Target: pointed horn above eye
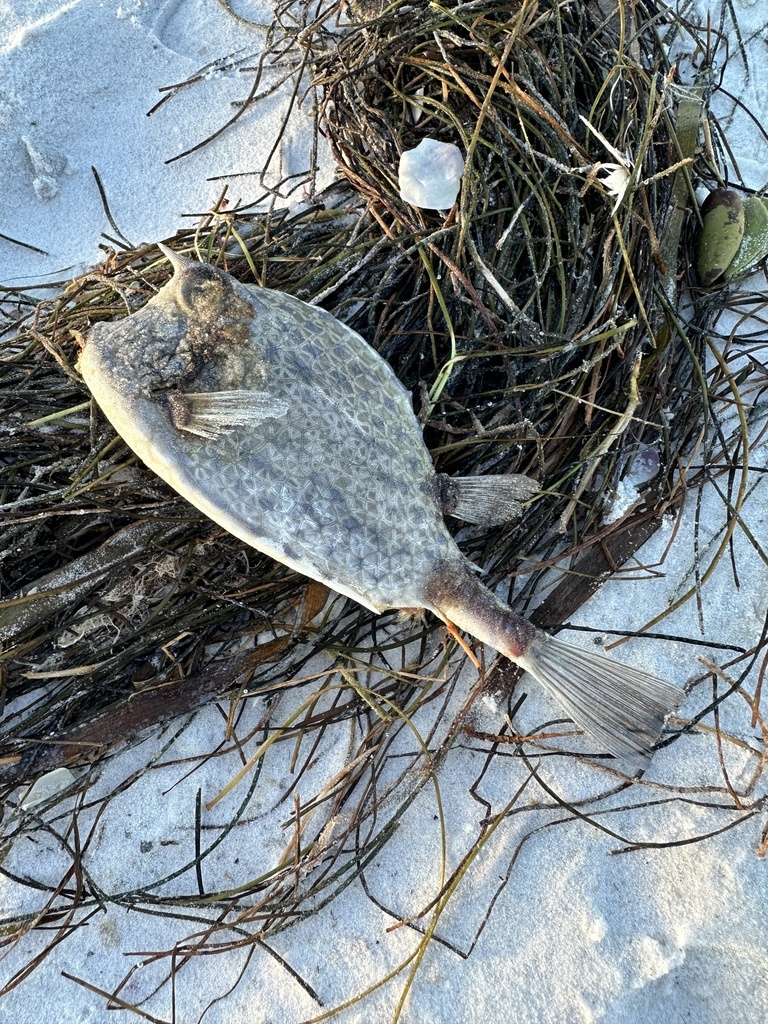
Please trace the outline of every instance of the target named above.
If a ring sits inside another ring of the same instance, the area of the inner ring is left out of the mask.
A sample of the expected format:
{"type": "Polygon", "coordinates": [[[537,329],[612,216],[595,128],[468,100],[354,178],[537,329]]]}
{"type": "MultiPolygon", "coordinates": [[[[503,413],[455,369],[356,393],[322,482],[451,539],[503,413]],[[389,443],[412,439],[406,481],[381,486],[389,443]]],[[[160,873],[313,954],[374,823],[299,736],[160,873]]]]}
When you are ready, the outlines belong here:
{"type": "Polygon", "coordinates": [[[182,256],[163,243],[158,242],[157,246],[163,254],[168,259],[172,266],[174,273],[180,273],[186,267],[192,265],[198,265],[195,261],[187,257],[182,256]]]}

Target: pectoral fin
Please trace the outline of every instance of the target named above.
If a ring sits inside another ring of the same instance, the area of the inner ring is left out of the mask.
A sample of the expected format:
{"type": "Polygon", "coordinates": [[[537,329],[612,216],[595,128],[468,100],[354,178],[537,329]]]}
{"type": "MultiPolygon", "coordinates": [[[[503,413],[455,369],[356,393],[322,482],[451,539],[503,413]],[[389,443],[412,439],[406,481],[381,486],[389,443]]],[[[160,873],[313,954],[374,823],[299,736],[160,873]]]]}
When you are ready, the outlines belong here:
{"type": "Polygon", "coordinates": [[[172,421],[176,428],[205,438],[215,438],[237,426],[247,426],[267,419],[283,417],[287,412],[287,402],[271,397],[268,393],[249,390],[233,390],[231,391],[186,393],[170,392],[167,397],[172,421]]]}
{"type": "Polygon", "coordinates": [[[439,474],[437,480],[443,513],[475,524],[498,525],[520,518],[523,510],[522,504],[540,491],[540,484],[528,476],[517,474],[469,477],[450,477],[445,474],[439,474]]]}

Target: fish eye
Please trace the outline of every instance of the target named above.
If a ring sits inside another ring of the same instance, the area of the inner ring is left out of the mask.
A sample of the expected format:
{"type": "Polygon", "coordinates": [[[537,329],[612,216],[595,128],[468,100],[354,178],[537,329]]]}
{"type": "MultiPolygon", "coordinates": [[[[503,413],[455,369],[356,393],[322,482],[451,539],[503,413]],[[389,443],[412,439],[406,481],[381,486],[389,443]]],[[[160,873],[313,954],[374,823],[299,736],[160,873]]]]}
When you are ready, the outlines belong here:
{"type": "Polygon", "coordinates": [[[185,269],[178,282],[177,296],[180,304],[185,308],[190,310],[197,309],[218,300],[224,291],[225,283],[216,270],[206,265],[200,265],[190,269],[185,269]]]}

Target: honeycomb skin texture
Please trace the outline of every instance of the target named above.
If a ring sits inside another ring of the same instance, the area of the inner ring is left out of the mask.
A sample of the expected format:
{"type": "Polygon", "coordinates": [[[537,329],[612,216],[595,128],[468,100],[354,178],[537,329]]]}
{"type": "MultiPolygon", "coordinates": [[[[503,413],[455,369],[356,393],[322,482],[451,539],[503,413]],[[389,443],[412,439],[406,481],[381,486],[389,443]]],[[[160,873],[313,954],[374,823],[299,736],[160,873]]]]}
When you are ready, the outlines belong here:
{"type": "Polygon", "coordinates": [[[140,311],[118,322],[95,326],[80,358],[80,372],[109,419],[144,462],[197,506],[251,545],[375,609],[425,606],[429,580],[440,567],[464,562],[444,524],[433,466],[408,394],[385,361],[362,338],[325,311],[281,292],[241,284],[216,269],[185,260],[182,270],[140,311]],[[266,400],[264,409],[245,424],[224,424],[214,437],[198,437],[174,425],[174,396],[227,391],[235,387],[266,400]]]}

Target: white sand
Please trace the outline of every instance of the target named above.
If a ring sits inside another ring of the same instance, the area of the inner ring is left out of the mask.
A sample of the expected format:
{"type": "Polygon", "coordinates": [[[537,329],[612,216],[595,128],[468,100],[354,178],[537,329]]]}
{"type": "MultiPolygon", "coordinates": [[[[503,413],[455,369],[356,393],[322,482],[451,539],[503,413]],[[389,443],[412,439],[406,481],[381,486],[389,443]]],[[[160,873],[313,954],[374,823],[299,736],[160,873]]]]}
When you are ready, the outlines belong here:
{"type": "MultiPolygon", "coordinates": [[[[402,1017],[409,1022],[672,1024],[750,1024],[768,1019],[768,873],[757,853],[765,823],[766,779],[737,806],[727,787],[713,734],[698,731],[659,751],[641,785],[616,792],[617,776],[602,767],[553,757],[535,761],[542,785],[519,760],[496,757],[485,775],[485,746],[468,738],[452,751],[438,781],[446,820],[448,873],[473,846],[484,817],[514,803],[463,879],[436,931],[449,945],[430,943],[402,1017]],[[620,853],[629,843],[681,841],[723,828],[754,810],[755,816],[705,842],[620,853]],[[554,805],[543,784],[617,834],[616,839],[554,805]],[[487,808],[469,793],[475,782],[487,808]]],[[[207,210],[222,188],[210,176],[262,167],[286,108],[288,90],[246,114],[241,123],[206,150],[168,166],[165,161],[221,124],[247,93],[249,78],[235,71],[217,73],[147,117],[161,86],[184,80],[209,60],[243,46],[256,49],[261,35],[234,22],[214,0],[0,0],[1,232],[47,250],[43,257],[0,240],[0,280],[6,283],[65,276],[99,258],[100,233],[110,229],[89,167],[98,167],[118,227],[133,243],[172,235],[185,214],[207,210]]],[[[99,995],[62,976],[62,971],[109,992],[131,973],[119,995],[162,1021],[196,1022],[208,1007],[205,1022],[294,1024],[323,1010],[275,958],[258,946],[248,963],[248,948],[176,963],[175,985],[153,990],[168,973],[169,961],[151,962],[151,951],[168,950],[205,927],[206,913],[192,910],[185,922],[156,914],[143,897],[131,911],[129,892],[155,878],[157,896],[197,892],[194,868],[167,878],[194,859],[195,797],[210,800],[242,765],[238,754],[198,761],[225,738],[222,713],[212,706],[106,763],[77,814],[88,887],[103,894],[104,908],[52,949],[29,977],[0,999],[0,1023],[105,1022],[119,1019],[99,995]],[[123,785],[98,818],[101,800],[123,785]],[[132,779],[154,757],[155,767],[132,779]]],[[[435,789],[425,786],[392,840],[366,868],[367,893],[357,880],[317,913],[269,940],[330,1009],[382,978],[414,950],[421,936],[379,908],[373,898],[399,916],[419,914],[439,886],[440,838],[435,789]]],[[[726,664],[735,651],[691,642],[747,648],[758,642],[765,618],[768,569],[739,529],[734,539],[739,588],[725,557],[703,590],[703,635],[692,600],[655,629],[679,640],[637,639],[618,648],[617,656],[694,688],[679,713],[683,721],[711,703],[712,685],[696,655],[726,664]]],[[[248,780],[203,817],[205,891],[242,886],[276,863],[291,837],[292,800],[276,805],[291,780],[292,746],[272,746],[240,825],[224,836],[222,829],[248,793],[248,780]]],[[[609,581],[573,621],[575,626],[637,630],[692,585],[694,506],[691,502],[662,564],[672,527],[662,529],[639,554],[637,563],[658,568],[609,581]]],[[[760,738],[738,693],[720,710],[729,785],[742,794],[757,766],[760,738]]],[[[52,832],[40,829],[12,845],[3,870],[57,886],[72,859],[52,832]]],[[[352,738],[347,727],[331,732],[297,790],[305,802],[337,773],[350,757],[352,738]]],[[[0,985],[7,984],[56,935],[52,926],[34,931],[3,950],[0,985]]],[[[408,970],[337,1019],[344,1021],[389,1021],[408,970]]],[[[39,910],[49,895],[0,875],[0,917],[39,910]]],[[[756,474],[745,520],[758,538],[766,535],[765,475],[756,474]]],[[[518,725],[532,728],[558,715],[533,683],[518,725]]],[[[703,506],[702,548],[724,525],[723,501],[709,492],[703,506]]],[[[762,60],[759,5],[742,0],[737,8],[757,59],[762,60]]],[[[766,165],[742,127],[733,136],[756,187],[766,165]]],[[[42,816],[71,845],[72,800],[68,799],[42,816]]],[[[297,172],[307,167],[306,125],[297,120],[289,156],[297,172]]],[[[768,118],[765,78],[758,75],[744,88],[747,101],[768,118]]],[[[263,192],[255,179],[237,178],[229,194],[233,201],[250,202],[263,192]]],[[[497,733],[503,724],[491,708],[480,704],[473,726],[497,733]]],[[[280,722],[310,693],[310,686],[286,695],[275,715],[280,722]]],[[[265,710],[253,700],[237,730],[245,736],[265,710]]],[[[255,19],[266,6],[242,1],[236,9],[255,19]]],[[[414,750],[415,740],[403,732],[393,751],[414,750]]],[[[448,721],[466,692],[460,690],[443,716],[448,721]]],[[[754,694],[759,663],[743,685],[754,694]]],[[[592,633],[570,633],[575,642],[592,643],[592,633]]],[[[16,815],[7,807],[4,828],[13,829],[16,815]]],[[[764,449],[755,453],[756,465],[766,467],[764,449]]]]}
{"type": "MultiPolygon", "coordinates": [[[[91,168],[99,173],[116,226],[133,245],[171,235],[180,227],[191,227],[216,201],[227,183],[230,208],[248,204],[266,196],[257,174],[266,168],[266,183],[272,187],[287,174],[300,175],[310,169],[310,102],[295,119],[267,169],[266,163],[290,104],[290,83],[249,109],[224,137],[186,158],[166,163],[220,128],[237,110],[232,104],[245,100],[255,76],[235,66],[209,69],[203,80],[180,90],[151,116],[146,116],[164,95],[159,89],[188,80],[214,61],[233,55],[243,68],[253,67],[263,44],[264,30],[235,20],[214,0],[41,0],[0,0],[0,125],[4,142],[0,150],[0,233],[47,251],[45,257],[0,239],[0,281],[8,286],[52,276],[63,278],[104,258],[98,249],[102,231],[113,236],[91,168]]],[[[251,21],[264,24],[272,7],[267,0],[241,0],[236,9],[251,21]]],[[[260,89],[275,85],[289,68],[267,69],[260,89]]],[[[296,177],[294,200],[308,191],[296,177]]]]}

